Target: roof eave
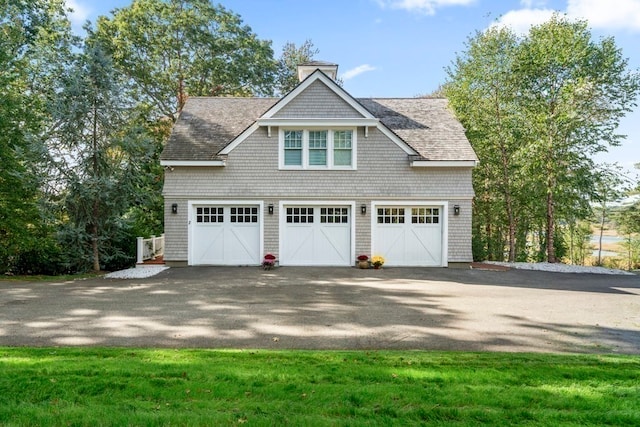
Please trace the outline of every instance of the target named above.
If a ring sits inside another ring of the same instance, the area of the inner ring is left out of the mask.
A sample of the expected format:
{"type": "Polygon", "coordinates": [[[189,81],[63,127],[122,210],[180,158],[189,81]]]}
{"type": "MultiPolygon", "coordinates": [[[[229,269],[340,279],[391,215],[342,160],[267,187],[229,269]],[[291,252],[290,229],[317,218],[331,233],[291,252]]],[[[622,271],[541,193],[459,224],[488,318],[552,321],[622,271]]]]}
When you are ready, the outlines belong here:
{"type": "Polygon", "coordinates": [[[433,160],[417,159],[410,162],[411,167],[460,167],[471,168],[477,166],[478,161],[474,160],[433,160]]]}

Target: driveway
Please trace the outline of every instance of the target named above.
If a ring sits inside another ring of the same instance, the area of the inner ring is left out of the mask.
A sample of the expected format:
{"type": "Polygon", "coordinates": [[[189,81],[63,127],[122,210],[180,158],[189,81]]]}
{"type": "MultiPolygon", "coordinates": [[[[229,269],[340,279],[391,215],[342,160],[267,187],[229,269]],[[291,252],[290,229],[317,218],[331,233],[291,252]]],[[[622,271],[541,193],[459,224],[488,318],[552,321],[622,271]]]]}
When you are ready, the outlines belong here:
{"type": "Polygon", "coordinates": [[[224,267],[170,269],[148,279],[96,279],[49,283],[0,282],[0,346],[95,346],[311,349],[398,349],[618,353],[640,354],[640,277],[587,274],[567,274],[517,270],[503,272],[463,269],[387,268],[380,270],[361,270],[353,268],[305,268],[283,267],[270,271],[253,268],[224,267]]]}

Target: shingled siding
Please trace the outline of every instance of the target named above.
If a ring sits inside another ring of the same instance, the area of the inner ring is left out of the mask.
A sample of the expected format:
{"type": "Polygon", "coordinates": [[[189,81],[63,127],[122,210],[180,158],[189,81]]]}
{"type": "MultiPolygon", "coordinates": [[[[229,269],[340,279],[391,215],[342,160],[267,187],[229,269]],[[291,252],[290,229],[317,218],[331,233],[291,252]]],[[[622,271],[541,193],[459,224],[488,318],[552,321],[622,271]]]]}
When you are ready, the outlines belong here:
{"type": "Polygon", "coordinates": [[[359,118],[363,116],[320,81],[316,81],[288,103],[288,104],[273,116],[277,118],[324,118],[328,117],[335,118],[359,118]]]}
{"type": "MultiPolygon", "coordinates": [[[[272,132],[272,137],[268,137],[266,129],[260,128],[229,154],[226,167],[177,167],[165,174],[164,194],[166,207],[165,234],[168,243],[164,258],[169,262],[185,262],[187,258],[187,201],[225,199],[264,200],[264,251],[278,254],[278,201],[283,200],[336,200],[355,201],[358,208],[363,202],[370,206],[370,200],[423,201],[449,201],[449,262],[471,262],[471,201],[473,194],[471,183],[471,168],[410,168],[407,154],[375,129],[370,129],[368,138],[364,137],[363,129],[358,129],[357,144],[357,171],[308,170],[278,170],[278,132],[272,132]],[[171,203],[179,203],[178,215],[169,214],[171,203]],[[453,217],[453,204],[461,205],[461,215],[453,217]],[[274,206],[274,215],[268,215],[265,210],[271,202],[274,206]]],[[[370,208],[365,216],[356,212],[356,254],[370,252],[370,208]]]]}

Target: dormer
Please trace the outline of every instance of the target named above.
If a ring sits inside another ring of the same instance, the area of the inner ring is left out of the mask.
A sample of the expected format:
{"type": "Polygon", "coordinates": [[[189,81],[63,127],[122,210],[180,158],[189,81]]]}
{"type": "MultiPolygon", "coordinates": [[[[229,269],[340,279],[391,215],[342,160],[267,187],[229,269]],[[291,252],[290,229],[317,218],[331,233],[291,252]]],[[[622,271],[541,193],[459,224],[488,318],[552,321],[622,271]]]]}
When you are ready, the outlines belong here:
{"type": "Polygon", "coordinates": [[[338,65],[333,63],[326,62],[320,61],[312,61],[310,62],[302,63],[297,66],[298,79],[301,82],[314,72],[314,71],[319,70],[335,81],[337,79],[337,75],[338,65]]]}

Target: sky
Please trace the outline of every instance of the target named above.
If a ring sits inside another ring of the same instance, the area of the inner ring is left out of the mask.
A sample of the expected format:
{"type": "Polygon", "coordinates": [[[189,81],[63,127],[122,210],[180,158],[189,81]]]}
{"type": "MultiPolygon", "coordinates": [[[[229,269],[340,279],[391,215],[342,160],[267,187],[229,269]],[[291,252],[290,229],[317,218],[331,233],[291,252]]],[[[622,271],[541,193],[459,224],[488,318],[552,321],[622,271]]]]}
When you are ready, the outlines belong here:
{"type": "MultiPolygon", "coordinates": [[[[594,38],[613,37],[632,69],[640,70],[640,0],[218,0],[213,0],[240,16],[260,39],[271,41],[275,56],[279,57],[285,43],[292,42],[298,46],[310,39],[319,52],[314,59],[338,63],[345,90],[355,97],[412,97],[431,93],[447,80],[446,69],[465,48],[465,42],[478,31],[483,31],[492,25],[507,25],[519,33],[526,33],[531,25],[543,22],[555,12],[566,14],[567,18],[587,20],[594,38]]],[[[638,179],[633,165],[640,162],[640,106],[622,121],[619,132],[628,136],[622,144],[595,158],[597,162],[618,162],[628,174],[638,179]]],[[[65,0],[74,11],[71,15],[73,26],[79,33],[85,20],[95,22],[99,15],[108,15],[114,9],[128,6],[132,0],[65,0]]]]}

